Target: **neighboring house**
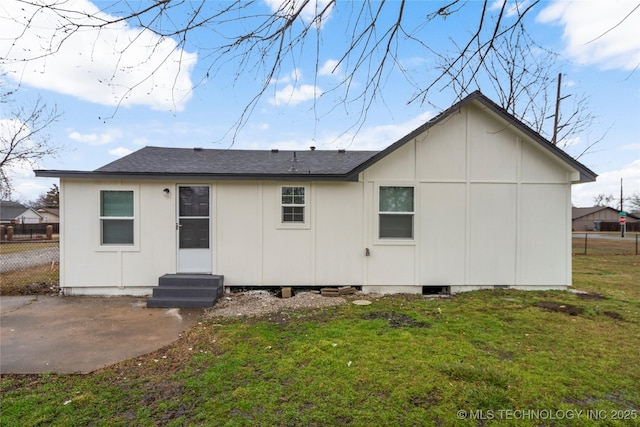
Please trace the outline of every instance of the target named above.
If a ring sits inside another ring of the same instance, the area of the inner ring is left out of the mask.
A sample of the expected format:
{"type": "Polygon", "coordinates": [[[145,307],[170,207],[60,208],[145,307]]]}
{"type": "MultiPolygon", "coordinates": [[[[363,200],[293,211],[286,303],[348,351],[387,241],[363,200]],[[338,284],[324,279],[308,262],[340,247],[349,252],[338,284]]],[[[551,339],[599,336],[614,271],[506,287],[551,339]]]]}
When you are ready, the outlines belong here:
{"type": "Polygon", "coordinates": [[[6,201],[0,201],[0,223],[5,224],[36,224],[41,223],[42,217],[38,212],[31,208],[28,208],[16,202],[6,201]]]}
{"type": "MultiPolygon", "coordinates": [[[[601,206],[597,206],[593,207],[586,207],[582,208],[572,207],[572,229],[575,231],[600,231],[602,222],[609,222],[618,223],[620,211],[611,207],[601,206]]],[[[632,214],[627,213],[626,218],[627,223],[632,223],[640,220],[640,218],[632,214]]]]}
{"type": "Polygon", "coordinates": [[[571,284],[571,184],[594,181],[597,175],[540,136],[477,91],[382,151],[306,150],[301,151],[189,149],[146,147],[94,171],[36,170],[37,177],[60,177],[61,196],[61,286],[67,294],[123,295],[149,295],[164,273],[213,273],[223,275],[225,286],[293,286],[297,287],[358,286],[365,292],[400,293],[426,293],[435,290],[455,292],[485,288],[564,289],[571,284]]]}
{"type": "Polygon", "coordinates": [[[57,208],[40,208],[42,209],[38,209],[38,213],[42,216],[42,223],[51,224],[55,224],[59,223],[59,209],[57,208]]]}

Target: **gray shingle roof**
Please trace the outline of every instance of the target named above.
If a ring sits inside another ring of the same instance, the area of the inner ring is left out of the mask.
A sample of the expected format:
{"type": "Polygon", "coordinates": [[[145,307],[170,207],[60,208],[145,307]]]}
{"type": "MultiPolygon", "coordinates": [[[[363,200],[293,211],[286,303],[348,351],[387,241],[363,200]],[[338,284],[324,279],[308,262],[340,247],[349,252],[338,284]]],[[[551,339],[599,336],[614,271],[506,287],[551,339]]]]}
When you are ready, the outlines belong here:
{"type": "Polygon", "coordinates": [[[226,177],[294,177],[347,176],[359,165],[377,153],[373,151],[329,151],[321,150],[289,151],[197,149],[146,147],[131,154],[95,170],[96,173],[174,175],[200,175],[226,177]]]}
{"type": "MultiPolygon", "coordinates": [[[[595,206],[593,207],[572,207],[572,221],[589,215],[603,210],[611,210],[619,214],[620,210],[606,206],[595,206]]],[[[627,212],[627,218],[640,219],[638,216],[631,213],[627,212]]]]}
{"type": "Polygon", "coordinates": [[[21,204],[16,202],[8,201],[0,201],[0,221],[6,222],[14,220],[22,214],[29,209],[21,204]]]}

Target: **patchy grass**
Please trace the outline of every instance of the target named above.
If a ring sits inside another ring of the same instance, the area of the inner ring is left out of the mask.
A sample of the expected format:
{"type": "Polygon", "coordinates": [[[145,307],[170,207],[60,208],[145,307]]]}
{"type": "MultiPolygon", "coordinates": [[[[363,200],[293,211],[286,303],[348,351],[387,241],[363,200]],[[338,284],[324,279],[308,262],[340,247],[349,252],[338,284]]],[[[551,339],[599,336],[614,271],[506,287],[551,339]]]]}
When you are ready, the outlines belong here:
{"type": "Polygon", "coordinates": [[[605,295],[623,300],[634,301],[640,301],[640,256],[574,256],[572,260],[573,264],[573,288],[593,293],[605,295]]]}
{"type": "Polygon", "coordinates": [[[59,265],[55,263],[53,264],[45,264],[33,267],[29,267],[28,271],[17,271],[3,274],[2,280],[0,280],[0,296],[37,295],[45,295],[57,293],[59,288],[59,265]]]}
{"type": "Polygon", "coordinates": [[[627,233],[625,239],[617,239],[621,233],[574,233],[572,240],[572,254],[577,255],[640,255],[640,233],[627,233]],[[608,234],[616,239],[601,239],[596,235],[604,235],[608,234]]]}
{"type": "Polygon", "coordinates": [[[1,381],[2,401],[0,425],[135,425],[314,426],[337,425],[363,426],[378,425],[601,425],[604,416],[608,425],[640,425],[640,366],[636,360],[640,342],[640,273],[638,257],[574,257],[574,287],[589,293],[496,291],[469,292],[445,300],[403,295],[375,298],[370,306],[345,305],[337,307],[252,318],[204,321],[183,335],[180,341],[154,353],[124,362],[88,375],[3,375],[1,381]]]}

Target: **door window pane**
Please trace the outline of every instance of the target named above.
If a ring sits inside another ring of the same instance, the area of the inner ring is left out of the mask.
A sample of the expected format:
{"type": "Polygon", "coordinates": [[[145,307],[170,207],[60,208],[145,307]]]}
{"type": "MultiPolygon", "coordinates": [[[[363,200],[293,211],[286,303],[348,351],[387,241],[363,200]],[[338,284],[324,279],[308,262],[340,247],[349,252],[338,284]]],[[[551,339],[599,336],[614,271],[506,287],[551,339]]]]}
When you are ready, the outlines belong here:
{"type": "Polygon", "coordinates": [[[193,186],[189,187],[179,187],[179,215],[182,217],[205,216],[209,216],[209,187],[205,186],[193,186]]]}
{"type": "Polygon", "coordinates": [[[179,245],[180,249],[209,249],[209,218],[204,219],[180,219],[179,245]]]}

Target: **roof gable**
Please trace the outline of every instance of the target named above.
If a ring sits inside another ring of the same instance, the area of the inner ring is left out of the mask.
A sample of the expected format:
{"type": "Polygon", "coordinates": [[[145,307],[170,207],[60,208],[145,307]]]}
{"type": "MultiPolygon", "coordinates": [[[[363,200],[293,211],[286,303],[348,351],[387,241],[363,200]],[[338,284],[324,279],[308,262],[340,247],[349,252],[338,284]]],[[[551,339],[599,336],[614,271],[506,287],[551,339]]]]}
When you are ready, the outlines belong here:
{"type": "Polygon", "coordinates": [[[579,172],[580,176],[579,182],[589,182],[594,181],[598,175],[534,131],[529,127],[485,96],[479,91],[475,91],[464,99],[450,107],[377,154],[361,165],[358,170],[362,171],[372,164],[377,162],[415,138],[426,132],[432,127],[442,122],[465,107],[474,102],[479,104],[522,133],[529,139],[555,156],[562,162],[579,172]]]}
{"type": "Polygon", "coordinates": [[[13,220],[21,214],[27,210],[27,208],[21,204],[16,202],[6,201],[0,201],[0,219],[4,221],[8,221],[13,220]]]}

